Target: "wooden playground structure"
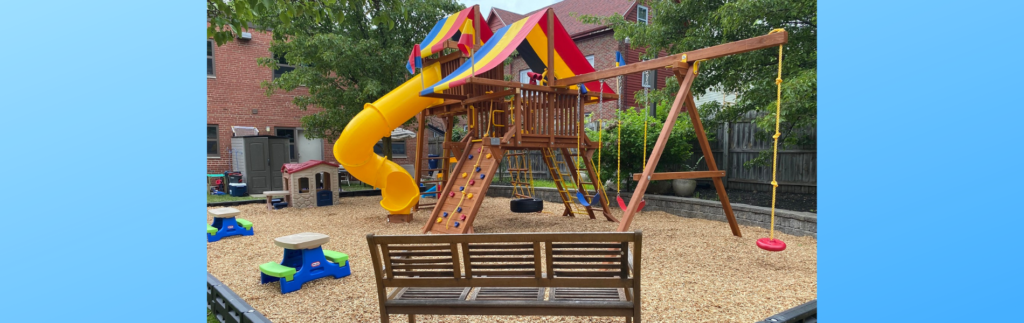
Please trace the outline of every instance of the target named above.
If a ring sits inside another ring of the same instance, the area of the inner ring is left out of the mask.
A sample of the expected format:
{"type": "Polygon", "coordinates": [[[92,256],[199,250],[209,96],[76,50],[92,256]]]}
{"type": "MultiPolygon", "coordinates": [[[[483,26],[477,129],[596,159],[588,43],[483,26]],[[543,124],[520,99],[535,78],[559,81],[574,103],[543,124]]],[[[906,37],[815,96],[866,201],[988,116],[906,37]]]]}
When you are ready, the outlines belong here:
{"type": "MultiPolygon", "coordinates": [[[[425,145],[426,118],[441,117],[446,127],[441,157],[425,157],[421,148],[416,151],[414,180],[419,184],[441,186],[435,203],[418,202],[417,209],[433,208],[423,233],[473,233],[473,222],[502,159],[508,156],[510,173],[524,171],[521,160],[528,151],[540,151],[565,207],[564,216],[588,216],[595,220],[599,212],[606,220],[620,222],[616,231],[627,232],[640,206],[645,191],[652,180],[711,178],[734,236],[742,235],[722,182],[725,172],[717,167],[690,89],[699,72],[699,62],[725,56],[778,46],[787,42],[788,34],[783,31],[762,36],[602,70],[556,79],[555,74],[532,69],[545,77],[542,85],[504,81],[503,64],[488,70],[476,70],[461,84],[421,96],[444,99],[443,103],[425,109],[417,115],[419,145],[425,145]],[[671,68],[680,85],[663,127],[642,173],[631,175],[638,183],[621,219],[612,216],[603,184],[596,180],[585,182],[580,173],[586,173],[591,180],[599,178],[591,158],[601,143],[591,141],[585,134],[583,105],[618,98],[618,94],[604,90],[604,80],[664,67],[671,68]],[[654,172],[668,141],[674,123],[681,112],[688,113],[709,170],[701,171],[658,173],[654,172]],[[465,117],[468,123],[468,132],[460,142],[452,141],[452,130],[456,123],[456,117],[465,117]],[[590,90],[580,94],[582,83],[590,87],[598,81],[603,91],[590,90]],[[423,167],[428,159],[439,159],[439,168],[427,169],[423,167]],[[440,172],[437,180],[424,179],[426,172],[440,172]],[[585,185],[593,186],[597,194],[587,192],[585,185]]],[[[562,63],[555,59],[557,32],[555,14],[550,9],[545,13],[547,49],[534,48],[546,68],[548,62],[562,63]]],[[[447,77],[465,64],[473,64],[471,55],[456,52],[425,60],[424,65],[440,62],[442,77],[447,77]]],[[[447,40],[444,48],[459,48],[455,41],[447,40]]],[[[479,10],[474,8],[476,28],[481,20],[479,10]]],[[[476,50],[481,48],[480,36],[476,34],[476,50]]],[[[531,197],[517,191],[516,198],[531,197]]]]}

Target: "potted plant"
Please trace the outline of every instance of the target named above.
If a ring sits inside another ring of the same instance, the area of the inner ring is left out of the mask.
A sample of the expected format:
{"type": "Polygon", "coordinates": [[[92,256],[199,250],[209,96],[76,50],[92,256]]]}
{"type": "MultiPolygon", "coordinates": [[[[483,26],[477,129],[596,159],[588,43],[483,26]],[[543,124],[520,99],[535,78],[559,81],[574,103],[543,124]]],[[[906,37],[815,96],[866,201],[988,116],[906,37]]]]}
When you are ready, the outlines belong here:
{"type": "MultiPolygon", "coordinates": [[[[674,192],[677,196],[684,197],[688,197],[692,196],[698,183],[693,179],[673,179],[672,182],[672,188],[674,192]]],[[[694,171],[702,160],[703,156],[692,166],[687,165],[690,171],[694,171]]]]}

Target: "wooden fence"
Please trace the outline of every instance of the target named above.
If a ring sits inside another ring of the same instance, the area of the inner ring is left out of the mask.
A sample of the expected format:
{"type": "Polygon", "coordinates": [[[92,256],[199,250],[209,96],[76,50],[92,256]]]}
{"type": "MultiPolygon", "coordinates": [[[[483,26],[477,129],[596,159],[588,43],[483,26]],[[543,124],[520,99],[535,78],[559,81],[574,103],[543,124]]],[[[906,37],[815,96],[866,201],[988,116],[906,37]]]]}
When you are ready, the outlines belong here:
{"type": "MultiPolygon", "coordinates": [[[[739,122],[727,123],[719,128],[714,139],[710,142],[715,160],[719,169],[726,171],[725,186],[730,189],[765,191],[770,190],[772,168],[770,161],[765,165],[746,167],[746,163],[756,158],[763,151],[772,151],[772,137],[756,138],[760,131],[752,122],[754,115],[748,114],[739,122]]],[[[780,185],[779,192],[786,192],[810,194],[816,194],[817,157],[816,148],[816,129],[809,129],[800,132],[807,135],[809,144],[799,147],[779,150],[779,157],[777,179],[780,185]]],[[[547,169],[540,151],[532,151],[527,157],[532,167],[534,179],[552,180],[547,169]]],[[[668,168],[672,171],[686,170],[682,165],[694,165],[702,155],[695,140],[692,145],[693,156],[685,163],[674,163],[663,159],[660,163],[669,163],[668,168]]],[[[506,163],[502,163],[498,173],[499,181],[506,180],[510,177],[506,163]]],[[[439,139],[431,138],[430,154],[440,154],[439,139]]],[[[707,170],[706,162],[699,162],[697,170],[707,170]]],[[[710,180],[701,180],[700,182],[710,184],[710,180]]],[[[563,167],[562,172],[569,172],[563,167]]]]}

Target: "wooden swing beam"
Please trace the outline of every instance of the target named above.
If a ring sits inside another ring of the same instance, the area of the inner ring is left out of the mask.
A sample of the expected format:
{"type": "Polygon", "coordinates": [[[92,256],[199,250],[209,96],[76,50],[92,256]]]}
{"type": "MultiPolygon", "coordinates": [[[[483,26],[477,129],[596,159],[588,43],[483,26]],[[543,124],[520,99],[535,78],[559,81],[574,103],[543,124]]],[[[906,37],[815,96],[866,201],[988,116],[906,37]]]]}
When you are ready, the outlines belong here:
{"type": "Polygon", "coordinates": [[[733,235],[741,238],[742,234],[728,199],[722,179],[725,175],[724,171],[718,170],[706,135],[691,92],[691,87],[696,76],[694,62],[767,48],[785,44],[788,40],[788,33],[780,32],[674,55],[559,80],[555,83],[562,86],[593,81],[670,66],[679,82],[680,87],[669,111],[662,129],[644,169],[642,174],[633,174],[633,179],[639,181],[621,220],[617,231],[624,232],[628,230],[650,181],[672,179],[711,178],[723,207],[724,212],[733,235]],[[683,111],[687,112],[693,125],[703,155],[708,167],[708,171],[661,173],[653,173],[664,150],[678,115],[683,111]],[[681,61],[685,54],[687,61],[681,61]]]}

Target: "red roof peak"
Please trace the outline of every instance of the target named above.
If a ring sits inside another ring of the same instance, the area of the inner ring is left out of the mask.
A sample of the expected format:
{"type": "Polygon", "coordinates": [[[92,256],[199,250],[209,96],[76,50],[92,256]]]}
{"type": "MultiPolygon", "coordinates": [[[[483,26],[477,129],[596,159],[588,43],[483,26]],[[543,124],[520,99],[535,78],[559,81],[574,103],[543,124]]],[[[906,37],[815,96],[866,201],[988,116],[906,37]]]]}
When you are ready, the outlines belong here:
{"type": "Polygon", "coordinates": [[[339,167],[339,164],[318,160],[311,160],[306,162],[300,163],[295,163],[283,164],[281,171],[289,174],[304,170],[321,164],[328,165],[334,167],[339,167]]]}
{"type": "Polygon", "coordinates": [[[549,8],[553,9],[556,15],[565,18],[561,21],[569,36],[575,37],[607,27],[597,24],[584,24],[579,22],[577,17],[581,15],[589,15],[601,17],[609,16],[614,14],[623,15],[627,14],[632,8],[636,4],[636,0],[565,0],[538,9],[522,15],[498,8],[492,6],[492,12],[496,14],[504,20],[502,26],[511,24],[525,17],[549,8]],[[516,18],[511,20],[508,18],[516,18]]]}

